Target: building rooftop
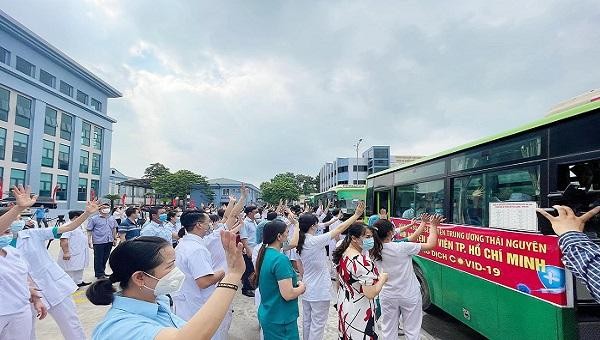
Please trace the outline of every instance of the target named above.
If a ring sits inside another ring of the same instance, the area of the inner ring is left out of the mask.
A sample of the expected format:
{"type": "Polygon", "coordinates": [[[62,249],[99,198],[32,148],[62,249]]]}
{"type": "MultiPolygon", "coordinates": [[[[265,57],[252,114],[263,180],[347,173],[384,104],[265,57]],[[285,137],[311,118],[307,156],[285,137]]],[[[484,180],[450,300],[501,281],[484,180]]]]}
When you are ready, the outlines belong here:
{"type": "Polygon", "coordinates": [[[122,93],[107,83],[68,56],[52,45],[44,39],[27,28],[0,9],[0,29],[7,31],[40,53],[87,81],[100,90],[110,98],[115,98],[122,97],[122,93]]]}
{"type": "Polygon", "coordinates": [[[240,186],[244,183],[248,187],[258,191],[260,190],[255,186],[249,183],[247,183],[231,179],[225,178],[217,178],[215,179],[210,179],[207,181],[209,185],[226,186],[240,186]]]}

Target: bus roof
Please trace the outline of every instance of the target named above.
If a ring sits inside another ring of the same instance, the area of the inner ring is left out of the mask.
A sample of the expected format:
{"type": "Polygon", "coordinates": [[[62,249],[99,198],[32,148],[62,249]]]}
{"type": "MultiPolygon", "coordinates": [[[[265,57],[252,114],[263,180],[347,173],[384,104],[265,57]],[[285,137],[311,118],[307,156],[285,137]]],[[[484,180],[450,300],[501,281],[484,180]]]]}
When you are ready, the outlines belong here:
{"type": "Polygon", "coordinates": [[[534,121],[520,127],[487,137],[449,149],[420,159],[415,161],[384,170],[366,177],[368,178],[373,178],[387,174],[402,169],[414,166],[420,164],[455,153],[477,146],[507,137],[517,134],[572,117],[600,108],[600,100],[595,100],[585,104],[574,107],[559,113],[553,114],[534,121]]]}

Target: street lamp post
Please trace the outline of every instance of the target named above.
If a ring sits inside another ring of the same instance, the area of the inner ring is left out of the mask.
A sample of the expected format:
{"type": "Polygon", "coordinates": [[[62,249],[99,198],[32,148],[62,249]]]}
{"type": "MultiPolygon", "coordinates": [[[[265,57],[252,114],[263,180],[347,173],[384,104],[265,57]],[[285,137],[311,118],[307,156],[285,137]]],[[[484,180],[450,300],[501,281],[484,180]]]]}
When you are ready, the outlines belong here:
{"type": "Polygon", "coordinates": [[[358,167],[358,160],[359,146],[360,144],[363,140],[361,137],[354,146],[356,147],[356,172],[355,170],[356,176],[355,174],[356,180],[356,184],[358,184],[358,172],[359,168],[358,167]]]}

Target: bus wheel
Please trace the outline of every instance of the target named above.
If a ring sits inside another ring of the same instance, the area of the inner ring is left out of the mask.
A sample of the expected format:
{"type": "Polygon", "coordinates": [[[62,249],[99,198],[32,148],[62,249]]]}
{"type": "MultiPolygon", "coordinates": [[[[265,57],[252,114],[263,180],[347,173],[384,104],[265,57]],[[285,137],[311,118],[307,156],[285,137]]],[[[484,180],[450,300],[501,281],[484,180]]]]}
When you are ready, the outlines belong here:
{"type": "Polygon", "coordinates": [[[418,280],[420,284],[421,293],[422,297],[422,308],[425,312],[426,311],[430,309],[432,305],[431,300],[431,295],[429,286],[425,278],[425,276],[422,270],[419,266],[415,265],[414,267],[414,271],[418,280]]]}

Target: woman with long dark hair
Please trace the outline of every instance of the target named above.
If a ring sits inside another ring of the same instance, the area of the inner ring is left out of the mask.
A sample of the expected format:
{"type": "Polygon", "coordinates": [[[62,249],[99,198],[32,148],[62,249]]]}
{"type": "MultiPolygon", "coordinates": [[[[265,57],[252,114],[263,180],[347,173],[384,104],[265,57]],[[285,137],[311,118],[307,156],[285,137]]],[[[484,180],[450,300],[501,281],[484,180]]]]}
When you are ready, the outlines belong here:
{"type": "Polygon", "coordinates": [[[398,332],[399,318],[402,317],[405,336],[407,340],[415,340],[420,339],[420,332],[422,320],[422,300],[419,283],[413,269],[412,256],[417,255],[420,251],[435,249],[438,237],[437,228],[444,219],[441,215],[433,215],[430,220],[428,215],[422,215],[420,229],[424,228],[426,223],[430,221],[429,233],[426,243],[400,242],[393,242],[395,225],[388,220],[381,219],[373,224],[375,246],[370,253],[379,269],[390,274],[390,279],[385,283],[379,296],[381,308],[381,321],[382,340],[398,339],[398,332]]]}
{"type": "Polygon", "coordinates": [[[331,282],[328,265],[328,259],[325,248],[331,240],[336,238],[360,218],[362,217],[365,206],[364,202],[360,202],[357,207],[355,213],[349,218],[335,229],[326,233],[319,235],[315,235],[319,226],[318,218],[312,214],[304,214],[299,217],[299,241],[296,248],[304,267],[304,274],[303,279],[306,284],[306,290],[302,297],[303,315],[303,340],[318,340],[322,339],[327,321],[328,311],[330,307],[331,293],[331,282]]]}
{"type": "MultiPolygon", "coordinates": [[[[264,335],[265,340],[281,339],[290,340],[299,340],[297,320],[299,315],[297,298],[305,291],[305,286],[302,282],[297,280],[297,276],[288,258],[281,252],[283,246],[288,244],[288,228],[284,222],[277,220],[266,223],[263,233],[263,242],[258,254],[254,281],[261,293],[261,300],[258,312],[258,319],[264,335]]],[[[297,238],[298,228],[296,225],[293,240],[297,238]]],[[[290,214],[289,219],[295,219],[290,214]]]]}
{"type": "Polygon", "coordinates": [[[94,330],[93,339],[148,340],[176,340],[209,339],[216,331],[228,310],[238,288],[245,266],[242,254],[242,245],[236,242],[236,235],[226,231],[221,231],[223,246],[227,253],[228,271],[212,295],[204,305],[187,323],[170,311],[168,298],[164,295],[174,293],[179,290],[185,277],[175,265],[175,251],[169,242],[157,237],[140,237],[120,243],[110,255],[110,265],[113,272],[108,279],[101,279],[92,284],[85,294],[94,305],[112,305],[102,322],[94,330]],[[115,293],[113,283],[120,283],[120,293],[115,293]]]}
{"type": "Polygon", "coordinates": [[[333,261],[337,268],[339,285],[337,294],[338,328],[338,339],[368,339],[373,340],[377,339],[374,298],[378,295],[388,278],[387,273],[380,273],[368,256],[363,255],[363,251],[369,251],[373,246],[373,238],[365,238],[366,226],[360,222],[355,222],[348,228],[346,236],[333,254],[333,261]]]}

